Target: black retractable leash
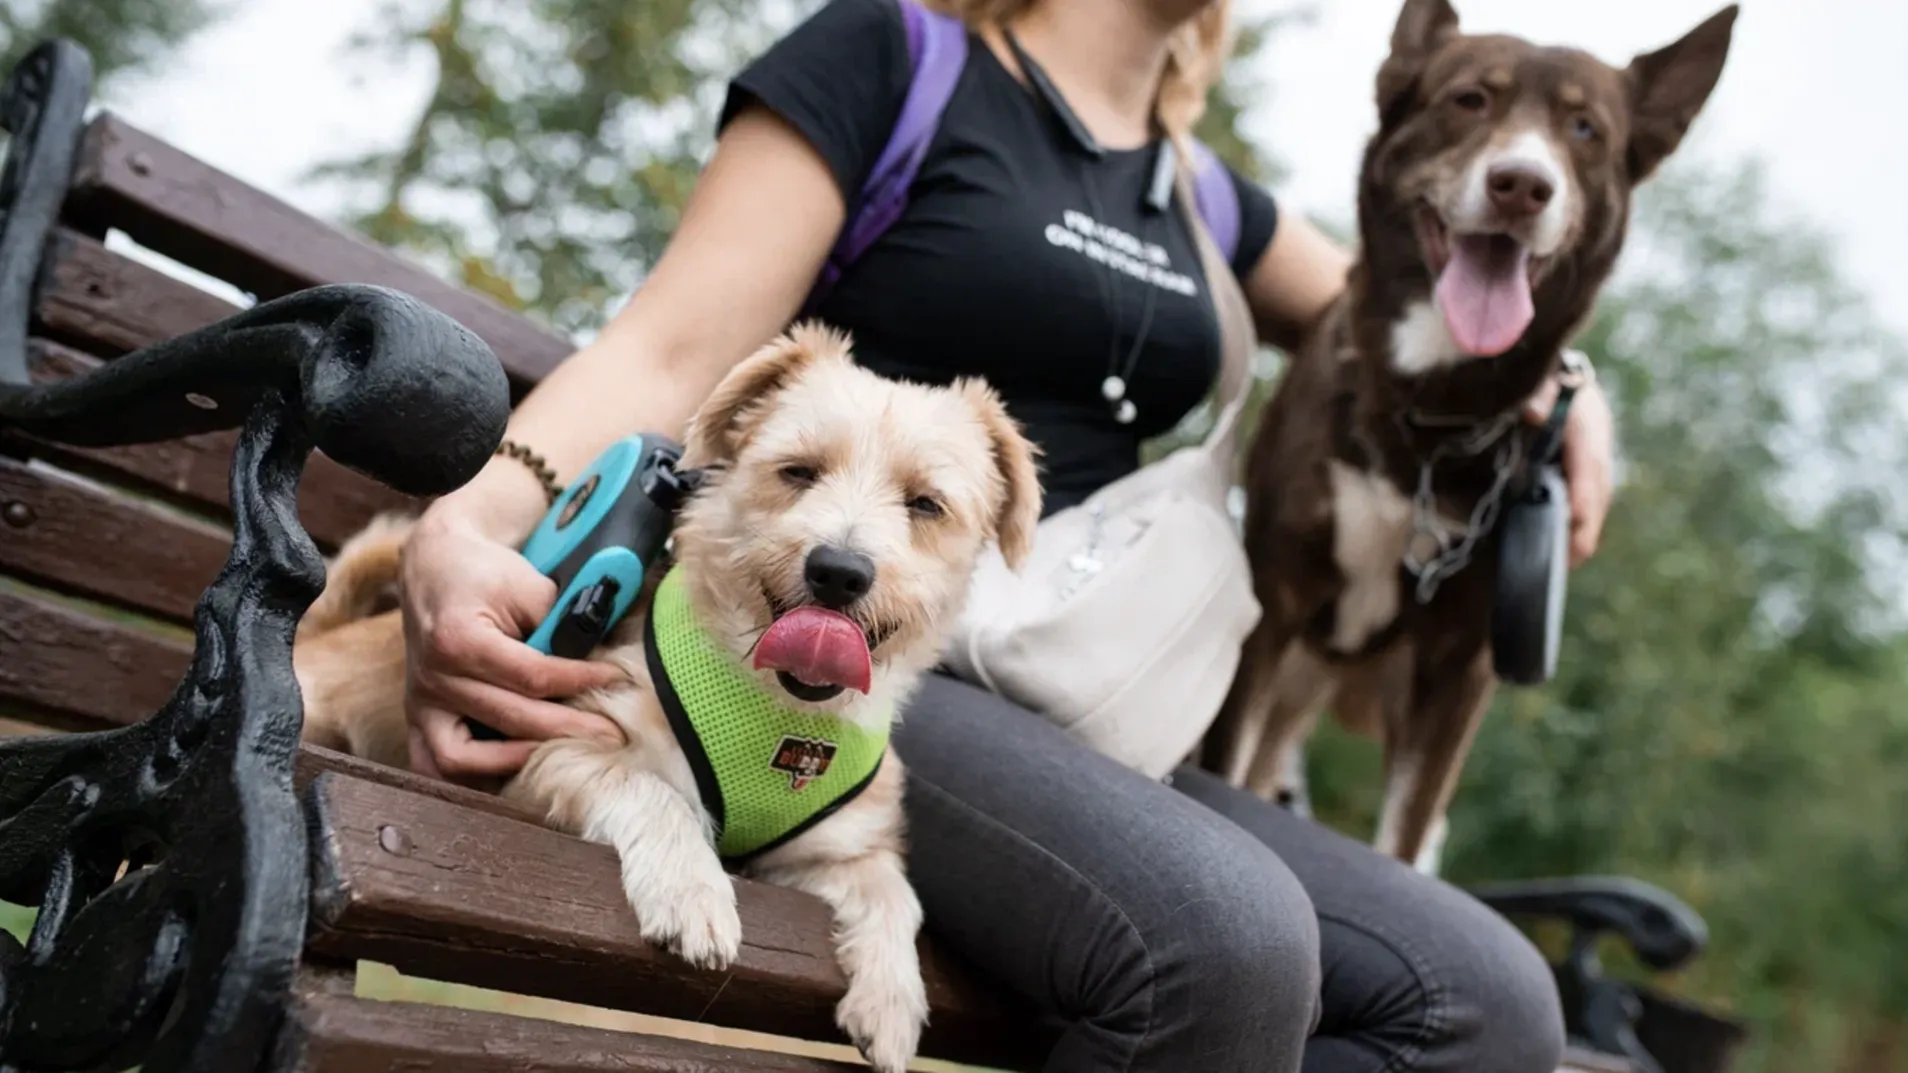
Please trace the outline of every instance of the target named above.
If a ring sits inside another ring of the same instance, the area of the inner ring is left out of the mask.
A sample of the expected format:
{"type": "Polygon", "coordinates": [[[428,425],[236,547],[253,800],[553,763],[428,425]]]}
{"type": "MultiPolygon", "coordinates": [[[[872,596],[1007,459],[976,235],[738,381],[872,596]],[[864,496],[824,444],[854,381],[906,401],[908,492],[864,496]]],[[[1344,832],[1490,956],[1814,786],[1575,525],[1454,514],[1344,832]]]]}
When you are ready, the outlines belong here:
{"type": "Polygon", "coordinates": [[[1500,552],[1492,630],[1494,669],[1499,679],[1519,685],[1539,685],[1553,678],[1557,666],[1567,588],[1570,513],[1567,489],[1556,458],[1561,448],[1563,430],[1574,395],[1587,380],[1589,364],[1582,352],[1567,349],[1562,355],[1563,373],[1555,406],[1532,447],[1525,471],[1507,493],[1501,520],[1500,552]]]}

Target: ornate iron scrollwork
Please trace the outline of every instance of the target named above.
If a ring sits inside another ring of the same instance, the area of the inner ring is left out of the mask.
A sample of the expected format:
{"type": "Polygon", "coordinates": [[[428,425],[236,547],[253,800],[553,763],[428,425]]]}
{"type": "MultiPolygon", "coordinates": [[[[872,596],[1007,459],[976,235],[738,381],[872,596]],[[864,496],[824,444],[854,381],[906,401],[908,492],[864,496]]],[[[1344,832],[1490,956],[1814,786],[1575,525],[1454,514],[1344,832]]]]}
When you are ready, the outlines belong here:
{"type": "MultiPolygon", "coordinates": [[[[80,447],[145,443],[242,425],[230,478],[235,539],[229,560],[195,610],[195,658],[170,701],[148,721],[117,730],[0,743],[0,899],[40,907],[35,929],[24,946],[0,932],[0,1070],[239,1071],[257,1069],[272,1045],[304,936],[307,902],[307,834],[291,781],[303,714],[291,657],[295,625],[323,586],[323,562],[297,517],[297,480],[313,447],[408,494],[440,495],[474,476],[500,441],[510,406],[502,365],[484,343],[454,321],[406,295],[376,287],[326,286],[289,295],[60,383],[28,387],[0,352],[0,425],[80,447]]],[[[0,349],[23,337],[33,278],[0,268],[0,349]]],[[[16,124],[6,189],[23,196],[37,192],[33,136],[16,124]]],[[[7,118],[67,114],[19,97],[57,87],[59,79],[30,74],[10,82],[7,118]]],[[[23,232],[26,204],[7,216],[6,250],[38,249],[23,232]]],[[[65,47],[41,47],[27,62],[55,72],[71,58],[65,47]]]]}

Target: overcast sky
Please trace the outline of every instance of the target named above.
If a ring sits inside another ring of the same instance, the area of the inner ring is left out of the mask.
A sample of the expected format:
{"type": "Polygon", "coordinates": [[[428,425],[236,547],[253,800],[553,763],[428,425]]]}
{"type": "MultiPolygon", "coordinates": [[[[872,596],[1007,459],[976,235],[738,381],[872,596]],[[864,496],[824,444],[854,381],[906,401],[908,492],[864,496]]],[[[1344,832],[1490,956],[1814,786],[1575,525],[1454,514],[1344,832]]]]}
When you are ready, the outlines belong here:
{"type": "MultiPolygon", "coordinates": [[[[1837,239],[1845,273],[1867,291],[1887,323],[1908,334],[1908,43],[1908,0],[1745,0],[1728,68],[1686,151],[1733,159],[1752,153],[1769,161],[1776,193],[1788,208],[1816,221],[1837,239]]],[[[296,180],[314,162],[393,142],[412,120],[428,87],[429,71],[419,63],[404,71],[343,60],[343,40],[373,19],[382,0],[229,0],[233,15],[194,42],[164,76],[117,95],[111,104],[127,117],[207,161],[316,212],[333,206],[296,180]]],[[[1249,130],[1291,164],[1293,174],[1278,192],[1290,207],[1346,219],[1359,150],[1373,123],[1370,80],[1382,55],[1399,0],[1315,0],[1316,20],[1283,36],[1266,60],[1272,99],[1248,117],[1249,130]]],[[[1545,42],[1575,44],[1615,62],[1675,39],[1721,5],[1716,0],[1456,0],[1465,28],[1513,32],[1545,42]]],[[[1280,0],[1238,0],[1250,9],[1280,0]]]]}

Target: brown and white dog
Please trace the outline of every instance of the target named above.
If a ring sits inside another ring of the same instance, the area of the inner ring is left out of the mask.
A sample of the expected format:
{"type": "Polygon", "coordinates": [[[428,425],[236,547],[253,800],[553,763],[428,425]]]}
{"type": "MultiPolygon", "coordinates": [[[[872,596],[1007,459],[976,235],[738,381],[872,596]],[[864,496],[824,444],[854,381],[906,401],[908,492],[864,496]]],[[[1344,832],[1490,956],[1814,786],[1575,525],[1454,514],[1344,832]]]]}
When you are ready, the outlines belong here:
{"type": "Polygon", "coordinates": [[[1625,240],[1632,193],[1678,145],[1720,77],[1738,9],[1728,6],[1673,44],[1615,68],[1579,50],[1539,46],[1512,36],[1463,35],[1448,0],[1406,0],[1375,83],[1380,126],[1365,150],[1359,181],[1360,252],[1343,297],[1293,363],[1264,411],[1247,463],[1245,536],[1264,617],[1248,640],[1231,694],[1206,743],[1203,762],[1235,784],[1304,810],[1303,741],[1326,706],[1353,731],[1383,739],[1387,785],[1376,844],[1381,851],[1433,870],[1448,800],[1496,683],[1489,648],[1497,557],[1494,530],[1482,533],[1469,559],[1422,600],[1408,560],[1421,564],[1463,541],[1478,505],[1518,460],[1531,432],[1516,419],[1586,320],[1625,240]]]}
{"type": "MultiPolygon", "coordinates": [[[[742,670],[788,705],[850,721],[888,718],[934,664],[966,597],[976,558],[991,541],[1016,566],[1027,553],[1041,509],[1033,450],[989,388],[971,380],[941,389],[886,380],[852,363],[844,336],[804,325],[736,367],[697,414],[685,442],[684,466],[707,468],[710,479],[681,509],[672,554],[696,618],[742,670]],[[760,666],[773,627],[805,612],[853,620],[860,681],[846,689],[800,664],[760,666]]],[[[736,956],[741,938],[733,888],[714,847],[712,826],[688,760],[655,695],[643,645],[644,601],[592,657],[620,666],[628,681],[569,702],[612,719],[627,738],[620,746],[566,738],[544,743],[503,790],[561,830],[615,847],[641,933],[700,967],[723,968],[736,956]]],[[[746,875],[815,894],[833,910],[837,953],[849,983],[836,1020],[876,1069],[900,1073],[914,1053],[928,1010],[914,945],[922,913],[904,872],[903,767],[890,747],[869,787],[820,822],[747,863],[746,875]]],[[[401,612],[377,608],[390,598],[408,522],[384,518],[347,543],[331,566],[328,586],[301,625],[294,657],[307,705],[307,739],[403,767],[405,761],[401,612]]]]}

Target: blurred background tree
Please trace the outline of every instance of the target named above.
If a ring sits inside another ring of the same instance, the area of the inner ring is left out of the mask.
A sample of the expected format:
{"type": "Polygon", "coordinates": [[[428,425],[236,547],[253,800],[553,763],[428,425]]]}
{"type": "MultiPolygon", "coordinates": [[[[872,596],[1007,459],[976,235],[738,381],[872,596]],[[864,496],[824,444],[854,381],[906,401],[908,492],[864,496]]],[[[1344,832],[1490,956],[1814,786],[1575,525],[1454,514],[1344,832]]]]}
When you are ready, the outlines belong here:
{"type": "Polygon", "coordinates": [[[10,70],[24,52],[48,37],[64,35],[89,50],[100,86],[107,89],[121,77],[147,74],[161,58],[196,33],[212,24],[225,11],[224,0],[8,0],[0,5],[0,70],[10,70]]]}

